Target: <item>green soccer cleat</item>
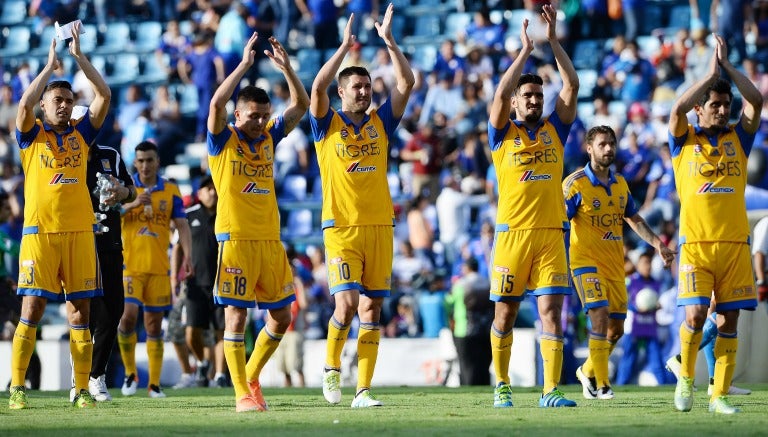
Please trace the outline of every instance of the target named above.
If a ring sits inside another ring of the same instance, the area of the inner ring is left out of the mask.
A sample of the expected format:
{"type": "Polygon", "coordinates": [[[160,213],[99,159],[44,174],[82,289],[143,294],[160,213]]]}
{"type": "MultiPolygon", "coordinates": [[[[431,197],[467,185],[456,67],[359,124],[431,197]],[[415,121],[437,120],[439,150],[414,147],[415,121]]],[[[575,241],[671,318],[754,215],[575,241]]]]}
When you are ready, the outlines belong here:
{"type": "Polygon", "coordinates": [[[96,401],[87,389],[81,389],[79,393],[75,397],[72,403],[74,407],[79,408],[92,408],[96,406],[96,401]]]}
{"type": "Polygon", "coordinates": [[[578,405],[574,401],[567,399],[561,391],[555,387],[550,392],[546,394],[542,394],[539,403],[539,408],[564,407],[575,407],[578,405]]]}
{"type": "Polygon", "coordinates": [[[686,412],[691,411],[693,404],[693,379],[689,377],[685,377],[681,376],[678,380],[675,392],[674,399],[675,408],[679,411],[686,412]]]}
{"type": "Polygon", "coordinates": [[[16,410],[29,408],[29,406],[26,395],[24,386],[15,386],[10,388],[10,395],[8,404],[10,409],[16,410]]]}
{"type": "Polygon", "coordinates": [[[369,389],[363,389],[356,395],[352,402],[351,408],[362,408],[383,406],[383,403],[375,398],[372,394],[369,389]]]}
{"type": "Polygon", "coordinates": [[[341,400],[341,394],[340,383],[341,385],[340,371],[336,369],[325,369],[323,376],[323,395],[328,402],[332,404],[338,404],[341,400]]]}
{"type": "Polygon", "coordinates": [[[723,395],[718,397],[713,401],[709,402],[709,412],[719,414],[725,414],[729,415],[738,413],[742,410],[731,405],[728,397],[723,395]]]}
{"type": "Polygon", "coordinates": [[[494,390],[494,408],[508,408],[513,406],[512,397],[512,393],[511,388],[508,384],[503,382],[499,382],[494,390]]]}

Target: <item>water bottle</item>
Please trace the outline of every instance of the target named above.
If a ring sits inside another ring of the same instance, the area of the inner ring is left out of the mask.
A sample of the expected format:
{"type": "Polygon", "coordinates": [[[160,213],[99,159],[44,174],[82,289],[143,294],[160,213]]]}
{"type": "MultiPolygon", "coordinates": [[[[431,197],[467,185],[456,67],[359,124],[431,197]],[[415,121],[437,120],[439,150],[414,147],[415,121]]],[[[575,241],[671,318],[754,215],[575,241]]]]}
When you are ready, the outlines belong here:
{"type": "MultiPolygon", "coordinates": [[[[147,219],[151,219],[153,216],[153,210],[151,202],[148,204],[144,205],[144,215],[145,215],[147,219]]],[[[155,187],[147,188],[147,192],[151,193],[154,188],[155,187]]]]}
{"type": "Polygon", "coordinates": [[[112,194],[109,190],[115,187],[114,185],[108,177],[104,173],[97,172],[97,186],[96,190],[99,196],[99,211],[106,211],[111,207],[106,204],[107,200],[112,194]]]}

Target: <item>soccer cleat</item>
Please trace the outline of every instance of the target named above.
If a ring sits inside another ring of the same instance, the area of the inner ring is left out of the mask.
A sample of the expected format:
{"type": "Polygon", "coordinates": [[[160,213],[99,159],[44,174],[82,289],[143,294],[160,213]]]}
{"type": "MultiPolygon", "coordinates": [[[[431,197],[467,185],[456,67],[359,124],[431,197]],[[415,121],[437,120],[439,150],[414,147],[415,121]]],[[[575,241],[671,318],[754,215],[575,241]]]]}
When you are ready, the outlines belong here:
{"type": "MultiPolygon", "coordinates": [[[[731,385],[728,391],[727,395],[736,396],[749,395],[753,392],[749,389],[745,389],[741,388],[731,385]]],[[[708,389],[708,395],[711,396],[713,392],[714,388],[714,384],[709,384],[708,389]]]]}
{"type": "Polygon", "coordinates": [[[341,393],[340,386],[341,380],[340,375],[340,371],[336,369],[328,369],[324,371],[323,378],[323,394],[328,403],[337,404],[341,402],[341,393]]]}
{"type": "Polygon", "coordinates": [[[89,377],[89,391],[92,397],[98,402],[112,401],[112,397],[107,388],[106,382],[105,375],[101,375],[97,378],[89,377]]]}
{"type": "Polygon", "coordinates": [[[23,386],[14,386],[10,388],[10,395],[8,403],[9,409],[17,410],[20,409],[25,409],[29,407],[25,390],[27,389],[23,386]]]}
{"type": "Polygon", "coordinates": [[[75,397],[72,403],[74,407],[79,408],[91,408],[96,406],[96,402],[88,390],[82,388],[79,393],[75,397]]]}
{"type": "Polygon", "coordinates": [[[181,389],[197,387],[197,382],[194,374],[182,373],[182,374],[178,381],[172,388],[175,389],[181,389]]]}
{"type": "Polygon", "coordinates": [[[666,362],[666,369],[672,373],[678,380],[679,378],[681,366],[681,362],[678,360],[678,356],[671,356],[666,362]]]}
{"type": "Polygon", "coordinates": [[[742,410],[731,405],[729,400],[727,396],[719,396],[713,401],[709,402],[709,412],[720,414],[733,414],[738,413],[742,410]]]}
{"type": "Polygon", "coordinates": [[[255,397],[251,394],[247,394],[242,397],[236,401],[236,412],[265,411],[265,410],[255,397]]]}
{"type": "Polygon", "coordinates": [[[499,408],[508,408],[513,406],[512,398],[512,394],[511,387],[507,384],[503,382],[499,382],[494,391],[494,407],[499,408]]]}
{"type": "Polygon", "coordinates": [[[614,393],[610,387],[606,386],[602,387],[598,390],[596,395],[596,399],[605,400],[609,400],[614,398],[614,393]]]}
{"type": "Polygon", "coordinates": [[[383,406],[382,402],[374,398],[372,394],[369,389],[363,389],[356,395],[351,404],[351,408],[362,408],[383,406]]]}
{"type": "Polygon", "coordinates": [[[197,387],[208,387],[208,375],[210,368],[210,362],[207,360],[203,360],[205,361],[199,362],[197,368],[195,372],[195,379],[197,387]]]}
{"type": "Polygon", "coordinates": [[[156,385],[150,384],[148,387],[148,396],[151,398],[165,398],[166,396],[165,394],[160,387],[156,385]]]}
{"type": "Polygon", "coordinates": [[[248,381],[248,384],[251,396],[257,401],[260,406],[262,411],[268,410],[268,406],[263,396],[260,384],[258,380],[248,381]]]}
{"type": "Polygon", "coordinates": [[[583,390],[583,395],[585,399],[597,399],[597,392],[596,381],[594,377],[588,377],[584,374],[581,365],[576,370],[576,375],[578,379],[581,383],[583,390]]]}
{"type": "Polygon", "coordinates": [[[560,390],[555,387],[550,392],[546,394],[542,394],[539,403],[539,407],[543,408],[556,407],[574,407],[577,405],[574,401],[566,399],[564,395],[560,390]]]}
{"type": "Polygon", "coordinates": [[[222,388],[230,387],[231,385],[227,379],[226,375],[222,374],[217,374],[211,382],[210,385],[211,387],[222,388]]]}
{"type": "Polygon", "coordinates": [[[675,408],[679,411],[686,412],[691,411],[693,404],[693,379],[688,377],[680,377],[678,380],[675,392],[674,399],[675,408]]]}
{"type": "Polygon", "coordinates": [[[138,377],[133,373],[125,377],[124,383],[121,389],[122,396],[130,396],[135,395],[137,390],[138,384],[138,377]]]}

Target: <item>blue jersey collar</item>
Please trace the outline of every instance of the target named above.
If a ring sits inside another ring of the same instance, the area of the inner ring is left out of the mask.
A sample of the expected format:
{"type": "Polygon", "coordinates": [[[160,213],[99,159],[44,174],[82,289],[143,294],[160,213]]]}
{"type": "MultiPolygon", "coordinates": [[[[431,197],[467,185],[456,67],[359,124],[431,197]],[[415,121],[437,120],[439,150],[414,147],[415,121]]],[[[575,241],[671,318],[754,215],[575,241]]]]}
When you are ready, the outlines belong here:
{"type": "Polygon", "coordinates": [[[367,123],[370,119],[370,115],[368,114],[365,115],[359,126],[357,125],[341,111],[337,111],[337,112],[345,124],[353,126],[356,134],[360,133],[359,132],[359,128],[367,123]]]}
{"type": "MultiPolygon", "coordinates": [[[[586,166],[584,167],[584,171],[586,175],[592,184],[594,186],[603,185],[591,167],[591,162],[588,162],[586,166]]],[[[608,177],[609,185],[617,182],[615,177],[615,173],[609,167],[609,175],[608,177]]]]}
{"type": "MultiPolygon", "coordinates": [[[[164,188],[164,179],[159,175],[157,175],[157,184],[153,187],[152,191],[162,191],[164,188]]],[[[141,182],[138,171],[133,174],[134,185],[135,183],[136,187],[149,188],[141,182]]]]}

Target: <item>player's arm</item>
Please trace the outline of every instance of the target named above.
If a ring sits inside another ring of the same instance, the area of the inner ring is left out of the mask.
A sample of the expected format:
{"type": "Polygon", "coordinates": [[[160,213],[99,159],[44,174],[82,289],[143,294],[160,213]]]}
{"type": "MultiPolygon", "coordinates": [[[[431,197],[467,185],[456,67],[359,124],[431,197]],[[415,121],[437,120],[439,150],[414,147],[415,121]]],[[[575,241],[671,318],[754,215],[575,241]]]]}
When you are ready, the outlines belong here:
{"type": "Polygon", "coordinates": [[[655,233],[640,214],[636,213],[629,217],[625,217],[625,220],[637,235],[641,237],[642,239],[655,248],[663,260],[665,267],[671,266],[677,251],[668,248],[655,233]]]}
{"type": "Polygon", "coordinates": [[[707,74],[685,91],[674,103],[671,109],[669,123],[669,128],[670,134],[676,138],[683,136],[686,132],[688,128],[688,120],[686,114],[698,104],[698,101],[702,93],[719,78],[720,72],[718,62],[718,52],[721,43],[718,41],[710,62],[707,74]]]}
{"type": "Polygon", "coordinates": [[[69,44],[69,52],[75,60],[89,82],[94,92],[95,96],[89,107],[91,125],[98,130],[103,124],[108,112],[111,100],[111,90],[101,75],[95,68],[84,54],[80,51],[80,23],[76,22],[72,29],[72,40],[69,44]]]}
{"type": "Polygon", "coordinates": [[[178,245],[180,245],[183,254],[180,265],[182,269],[182,277],[186,278],[186,277],[194,275],[194,269],[191,262],[190,256],[192,252],[191,247],[191,232],[188,221],[186,217],[178,217],[173,219],[173,221],[179,234],[179,238],[178,245]]]}
{"type": "Polygon", "coordinates": [[[178,240],[173,244],[170,259],[170,271],[171,289],[174,294],[178,293],[178,285],[179,273],[184,255],[183,250],[178,240]]]}
{"type": "Polygon", "coordinates": [[[415,82],[413,72],[409,64],[401,50],[397,44],[392,33],[392,18],[394,7],[391,2],[387,8],[382,22],[374,24],[378,34],[384,42],[393,64],[395,74],[396,84],[395,88],[391,91],[391,102],[393,114],[398,119],[403,116],[410,94],[415,82]]]}
{"type": "Polygon", "coordinates": [[[16,125],[19,132],[29,132],[34,125],[35,121],[34,107],[41,100],[45,87],[49,81],[52,74],[59,64],[59,60],[56,54],[56,41],[54,37],[50,44],[47,62],[41,71],[24,91],[19,101],[16,121],[16,125]]]}
{"type": "Polygon", "coordinates": [[[575,120],[577,112],[577,101],[579,85],[579,81],[578,76],[572,62],[557,38],[556,30],[557,16],[557,12],[551,4],[547,4],[543,6],[542,16],[547,23],[547,38],[551,46],[562,81],[562,87],[555,104],[555,110],[562,123],[569,124],[575,120]]]}
{"type": "Polygon", "coordinates": [[[505,127],[509,121],[511,109],[511,99],[528,58],[533,50],[533,42],[527,34],[528,20],[524,18],[520,35],[522,46],[519,54],[507,70],[503,75],[495,92],[493,100],[490,109],[490,116],[489,121],[492,126],[497,129],[501,129],[505,127]]]}
{"type": "Polygon", "coordinates": [[[246,43],[241,61],[231,74],[219,85],[211,99],[209,106],[209,114],[207,122],[207,128],[209,132],[215,135],[220,133],[226,128],[227,118],[226,104],[233,94],[235,89],[245,74],[253,65],[255,58],[255,51],[253,48],[258,38],[258,34],[254,32],[246,43]]]}
{"type": "Polygon", "coordinates": [[[272,62],[283,74],[286,80],[288,87],[291,101],[283,113],[283,117],[285,124],[285,134],[294,129],[306,112],[310,102],[309,97],[302,83],[297,74],[291,65],[287,52],[276,38],[270,36],[269,41],[272,47],[272,52],[267,51],[263,52],[269,57],[272,62]]]}
{"type": "Polygon", "coordinates": [[[354,20],[354,14],[350,14],[349,18],[344,31],[343,40],[339,48],[321,68],[312,84],[310,103],[310,112],[312,116],[318,119],[324,118],[328,111],[330,106],[330,102],[327,91],[333,81],[338,70],[346,55],[355,42],[355,37],[351,32],[351,27],[354,20]]]}
{"type": "Polygon", "coordinates": [[[731,79],[744,99],[743,109],[740,122],[745,132],[752,134],[756,133],[761,119],[760,115],[763,104],[763,97],[752,81],[737,69],[729,62],[727,54],[727,46],[721,35],[714,35],[718,42],[719,49],[717,52],[719,64],[731,79]]]}

